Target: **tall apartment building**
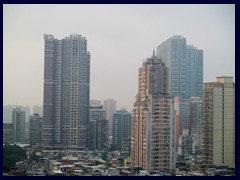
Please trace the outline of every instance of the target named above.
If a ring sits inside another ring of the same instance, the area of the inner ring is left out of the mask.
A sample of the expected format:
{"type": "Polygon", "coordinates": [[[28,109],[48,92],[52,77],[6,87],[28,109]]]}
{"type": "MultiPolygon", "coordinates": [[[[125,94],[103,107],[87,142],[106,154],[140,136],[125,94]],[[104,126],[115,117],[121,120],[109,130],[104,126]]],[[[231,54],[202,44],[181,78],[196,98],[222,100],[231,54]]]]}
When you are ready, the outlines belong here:
{"type": "Polygon", "coordinates": [[[30,117],[30,125],[29,134],[30,144],[31,146],[36,145],[42,145],[42,117],[37,113],[34,114],[34,115],[30,117]]]}
{"type": "Polygon", "coordinates": [[[90,130],[89,137],[89,150],[101,150],[108,151],[108,127],[109,123],[107,119],[106,121],[106,111],[104,110],[102,105],[98,106],[90,106],[90,125],[89,132],[90,130]]]}
{"type": "Polygon", "coordinates": [[[168,74],[168,70],[164,63],[153,53],[152,57],[143,62],[142,67],[139,68],[139,74],[138,91],[131,116],[131,160],[132,166],[139,166],[145,169],[152,170],[152,169],[167,170],[175,168],[176,160],[176,149],[175,122],[174,103],[174,99],[167,94],[168,88],[167,84],[168,74]]]}
{"type": "Polygon", "coordinates": [[[14,138],[14,143],[23,143],[21,144],[25,143],[25,111],[22,111],[20,106],[17,106],[13,108],[12,115],[13,130],[14,138]]]}
{"type": "Polygon", "coordinates": [[[109,122],[109,135],[112,136],[112,124],[113,114],[116,110],[116,101],[112,99],[107,99],[103,101],[103,107],[105,111],[106,109],[106,117],[109,122]]]}
{"type": "Polygon", "coordinates": [[[42,143],[45,148],[52,147],[62,147],[84,149],[87,147],[88,136],[87,136],[89,125],[89,103],[90,69],[90,54],[87,50],[87,39],[77,34],[73,34],[61,40],[55,39],[53,35],[44,35],[44,36],[45,43],[44,50],[44,84],[43,117],[43,128],[42,143]]]}
{"type": "MultiPolygon", "coordinates": [[[[131,115],[128,111],[124,109],[122,109],[115,111],[113,114],[113,126],[112,130],[113,140],[113,145],[117,146],[115,147],[123,148],[124,141],[127,141],[131,136],[131,115]]],[[[130,149],[130,147],[127,148],[130,149]]],[[[125,150],[127,150],[126,148],[125,150]]]]}
{"type": "Polygon", "coordinates": [[[3,144],[13,144],[14,142],[14,137],[13,128],[13,124],[11,123],[3,123],[3,144]]]}
{"type": "Polygon", "coordinates": [[[173,96],[180,96],[184,99],[188,99],[192,96],[202,97],[203,71],[203,51],[199,50],[192,46],[186,44],[186,38],[177,35],[170,38],[161,44],[157,48],[157,54],[158,58],[161,58],[164,63],[165,63],[169,70],[169,77],[168,81],[169,87],[169,93],[173,96]]]}
{"type": "Polygon", "coordinates": [[[203,106],[203,145],[204,165],[227,165],[235,168],[235,85],[233,81],[233,77],[222,76],[224,77],[217,77],[217,82],[204,83],[203,106]]]}

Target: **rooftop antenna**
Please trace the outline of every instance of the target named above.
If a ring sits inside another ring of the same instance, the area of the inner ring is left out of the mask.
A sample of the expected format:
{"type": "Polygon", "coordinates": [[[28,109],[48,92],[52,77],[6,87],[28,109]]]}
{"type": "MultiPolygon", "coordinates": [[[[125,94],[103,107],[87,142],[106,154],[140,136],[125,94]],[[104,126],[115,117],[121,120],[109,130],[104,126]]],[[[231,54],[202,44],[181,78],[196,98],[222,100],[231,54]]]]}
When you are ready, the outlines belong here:
{"type": "Polygon", "coordinates": [[[155,42],[154,40],[153,47],[153,56],[157,56],[155,54],[155,42]]]}

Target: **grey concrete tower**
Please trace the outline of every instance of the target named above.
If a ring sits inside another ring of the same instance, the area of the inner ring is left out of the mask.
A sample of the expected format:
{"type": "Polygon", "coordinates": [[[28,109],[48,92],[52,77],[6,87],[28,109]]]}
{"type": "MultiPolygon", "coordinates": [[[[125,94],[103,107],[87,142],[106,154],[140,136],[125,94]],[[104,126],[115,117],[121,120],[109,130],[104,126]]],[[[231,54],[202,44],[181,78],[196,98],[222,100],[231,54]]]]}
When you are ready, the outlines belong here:
{"type": "Polygon", "coordinates": [[[55,39],[53,35],[44,35],[45,42],[44,53],[44,92],[43,123],[42,142],[44,147],[66,147],[84,149],[87,147],[87,136],[89,121],[89,100],[90,66],[90,54],[87,50],[87,39],[77,34],[73,34],[61,40],[55,39]]]}

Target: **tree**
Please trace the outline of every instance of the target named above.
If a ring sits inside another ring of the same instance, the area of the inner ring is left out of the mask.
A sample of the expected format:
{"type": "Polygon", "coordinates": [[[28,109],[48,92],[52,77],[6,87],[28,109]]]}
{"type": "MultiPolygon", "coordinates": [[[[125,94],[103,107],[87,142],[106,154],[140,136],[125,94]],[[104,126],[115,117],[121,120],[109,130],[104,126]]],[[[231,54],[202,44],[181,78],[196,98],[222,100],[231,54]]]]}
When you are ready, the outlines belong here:
{"type": "Polygon", "coordinates": [[[11,145],[5,144],[3,147],[3,171],[5,172],[9,172],[11,168],[15,166],[16,162],[26,159],[26,151],[22,148],[16,145],[11,145]]]}

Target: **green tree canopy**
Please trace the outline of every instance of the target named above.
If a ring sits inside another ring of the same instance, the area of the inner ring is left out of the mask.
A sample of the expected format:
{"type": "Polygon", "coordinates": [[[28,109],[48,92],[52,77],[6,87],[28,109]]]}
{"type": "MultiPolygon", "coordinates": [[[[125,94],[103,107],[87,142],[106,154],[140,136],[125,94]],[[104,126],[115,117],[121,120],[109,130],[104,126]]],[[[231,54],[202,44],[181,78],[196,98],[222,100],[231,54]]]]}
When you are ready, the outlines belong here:
{"type": "Polygon", "coordinates": [[[3,171],[5,172],[9,172],[11,167],[14,167],[16,163],[16,162],[26,159],[26,151],[22,148],[20,146],[14,145],[9,145],[7,144],[3,146],[3,171]]]}

